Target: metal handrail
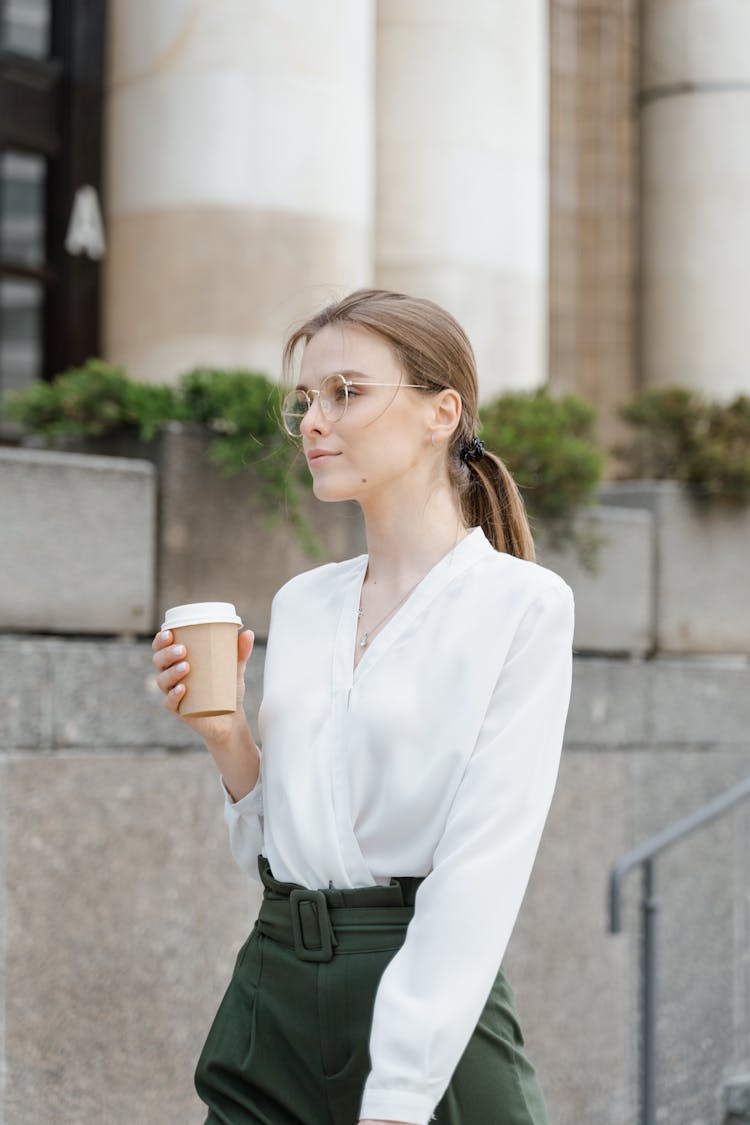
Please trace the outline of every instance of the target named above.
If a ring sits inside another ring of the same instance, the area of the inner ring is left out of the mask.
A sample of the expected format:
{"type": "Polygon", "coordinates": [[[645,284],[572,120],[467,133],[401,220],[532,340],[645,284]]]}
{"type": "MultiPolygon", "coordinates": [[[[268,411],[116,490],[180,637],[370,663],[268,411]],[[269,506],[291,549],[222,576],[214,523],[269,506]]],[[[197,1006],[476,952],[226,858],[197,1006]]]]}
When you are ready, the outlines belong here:
{"type": "Polygon", "coordinates": [[[658,903],[655,897],[654,857],[674,843],[724,813],[741,801],[750,797],[750,778],[749,776],[688,815],[679,819],[619,858],[611,868],[609,882],[609,933],[620,933],[622,928],[621,894],[624,877],[635,867],[640,865],[643,869],[643,889],[641,901],[643,932],[642,963],[643,997],[642,1014],[641,1125],[656,1125],[655,1087],[656,1067],[655,1015],[656,979],[655,938],[658,903]]]}

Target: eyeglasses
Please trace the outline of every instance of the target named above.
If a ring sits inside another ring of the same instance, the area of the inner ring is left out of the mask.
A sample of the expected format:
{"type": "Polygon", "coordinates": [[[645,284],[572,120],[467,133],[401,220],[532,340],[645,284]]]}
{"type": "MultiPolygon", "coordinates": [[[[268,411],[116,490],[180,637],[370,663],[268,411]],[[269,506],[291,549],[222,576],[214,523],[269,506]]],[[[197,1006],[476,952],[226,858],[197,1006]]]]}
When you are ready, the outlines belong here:
{"type": "Polygon", "coordinates": [[[300,388],[290,391],[284,398],[281,405],[282,420],[285,428],[292,437],[301,436],[301,422],[312,405],[312,396],[318,395],[321,409],[328,422],[337,422],[344,416],[349,402],[349,388],[355,386],[388,387],[418,389],[424,390],[429,389],[421,385],[384,383],[350,380],[338,372],[325,377],[322,381],[319,389],[305,390],[300,388]]]}

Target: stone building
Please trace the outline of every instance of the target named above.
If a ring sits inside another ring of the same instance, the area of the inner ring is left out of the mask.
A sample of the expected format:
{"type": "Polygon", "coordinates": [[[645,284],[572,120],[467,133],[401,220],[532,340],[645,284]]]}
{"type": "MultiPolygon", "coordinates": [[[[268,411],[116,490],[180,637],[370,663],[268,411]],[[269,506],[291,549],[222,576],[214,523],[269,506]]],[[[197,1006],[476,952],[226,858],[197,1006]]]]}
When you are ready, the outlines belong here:
{"type": "Polygon", "coordinates": [[[294,4],[173,0],[162,3],[5,0],[3,81],[9,110],[1,122],[3,210],[0,379],[6,388],[50,375],[96,351],[146,380],[168,380],[193,363],[249,366],[277,374],[280,340],[291,322],[336,293],[369,283],[421,293],[445,303],[467,327],[478,352],[483,392],[543,384],[584,394],[599,409],[603,438],[616,434],[615,406],[638,388],[678,380],[722,397],[749,387],[742,298],[747,247],[745,118],[747,10],[735,1],[601,0],[498,0],[494,3],[389,2],[294,4]],[[85,234],[99,205],[107,253],[92,260],[85,234]],[[85,237],[67,246],[74,212],[85,237]],[[80,193],[89,184],[98,193],[88,208],[80,193]]]}

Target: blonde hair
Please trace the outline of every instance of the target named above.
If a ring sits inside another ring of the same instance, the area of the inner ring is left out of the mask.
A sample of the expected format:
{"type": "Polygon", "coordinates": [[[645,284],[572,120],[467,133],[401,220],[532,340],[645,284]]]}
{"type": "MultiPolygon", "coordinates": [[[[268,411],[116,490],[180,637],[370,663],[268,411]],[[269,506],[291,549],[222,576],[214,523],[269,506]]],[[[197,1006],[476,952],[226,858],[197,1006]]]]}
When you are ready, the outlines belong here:
{"type": "Polygon", "coordinates": [[[529,560],[535,560],[534,543],[521,494],[508,469],[496,454],[486,451],[481,460],[468,463],[461,459],[461,448],[475,437],[478,424],[478,381],[474,353],[468,338],[459,324],[448,312],[432,301],[380,289],[360,289],[322,309],[293,331],[286,342],[283,353],[284,376],[288,378],[298,345],[305,344],[323,328],[335,324],[350,325],[376,333],[388,343],[398,359],[408,382],[417,384],[436,393],[448,387],[457,391],[462,399],[461,419],[451,438],[447,451],[447,468],[450,482],[458,497],[463,518],[467,527],[481,526],[495,549],[529,560]]]}

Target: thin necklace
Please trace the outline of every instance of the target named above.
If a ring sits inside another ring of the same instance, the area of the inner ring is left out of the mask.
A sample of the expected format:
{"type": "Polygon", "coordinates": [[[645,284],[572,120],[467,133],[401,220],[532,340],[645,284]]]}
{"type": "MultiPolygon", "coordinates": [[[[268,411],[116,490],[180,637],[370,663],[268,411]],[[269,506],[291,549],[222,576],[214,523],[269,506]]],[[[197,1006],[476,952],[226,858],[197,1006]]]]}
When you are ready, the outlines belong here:
{"type": "MultiPolygon", "coordinates": [[[[427,575],[423,575],[404,595],[388,613],[384,617],[368,630],[364,632],[359,642],[359,647],[364,648],[368,643],[369,637],[390,617],[395,613],[417,587],[424,579],[427,575]]],[[[445,558],[454,551],[460,542],[468,536],[471,530],[467,529],[466,532],[442,558],[445,558]]],[[[358,611],[357,616],[359,621],[363,616],[362,600],[362,591],[361,591],[358,611]]],[[[369,562],[363,582],[362,589],[363,589],[369,567],[369,562]]],[[[433,564],[433,570],[436,564],[433,564]]]]}
{"type": "MultiPolygon", "coordinates": [[[[373,633],[390,617],[395,613],[398,608],[402,605],[423,579],[420,578],[384,617],[368,630],[364,632],[359,642],[359,646],[363,648],[368,644],[369,636],[373,633]]],[[[357,617],[361,619],[363,612],[360,594],[360,601],[357,617]]]]}

